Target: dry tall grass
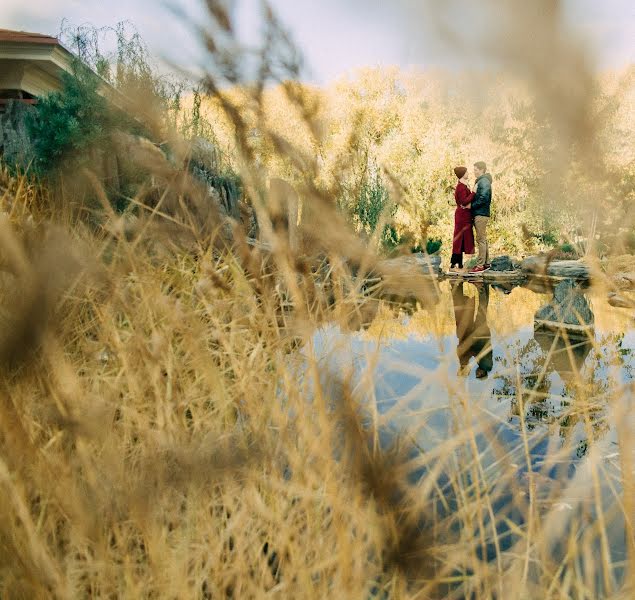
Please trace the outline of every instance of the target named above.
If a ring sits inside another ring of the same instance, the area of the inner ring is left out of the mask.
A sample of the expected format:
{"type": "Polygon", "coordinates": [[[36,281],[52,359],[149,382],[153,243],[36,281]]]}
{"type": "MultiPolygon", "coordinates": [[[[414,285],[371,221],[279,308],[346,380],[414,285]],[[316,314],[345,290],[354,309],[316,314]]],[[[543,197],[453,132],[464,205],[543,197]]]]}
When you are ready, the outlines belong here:
{"type": "MultiPolygon", "coordinates": [[[[320,357],[308,351],[317,328],[328,322],[355,329],[386,308],[362,292],[361,275],[374,271],[390,279],[372,251],[352,233],[335,206],[337,183],[320,186],[319,163],[260,124],[260,132],[292,171],[303,206],[299,235],[302,253],[290,251],[288,225],[268,201],[266,177],[256,166],[247,120],[221,86],[239,81],[241,56],[220,45],[234,28],[221,2],[208,1],[217,32],[204,34],[216,69],[206,81],[235,126],[243,181],[259,220],[264,248],[249,246],[240,223],[223,221],[218,211],[205,209],[202,192],[182,173],[155,165],[158,199],[151,206],[144,195],[132,200],[140,213],[132,226],[110,211],[98,182],[88,177],[104,204],[104,221],[97,231],[84,225],[80,215],[49,209],[37,187],[3,176],[0,236],[2,263],[0,415],[0,595],[9,598],[147,597],[152,598],[438,598],[627,598],[633,589],[635,485],[632,409],[633,387],[612,386],[607,419],[616,431],[615,451],[607,455],[602,444],[592,445],[580,473],[557,482],[544,476],[571,448],[552,449],[538,470],[531,455],[542,434],[524,427],[525,404],[532,393],[517,379],[516,398],[521,424],[517,445],[508,447],[499,439],[500,423],[451,377],[446,380],[448,441],[421,453],[411,442],[429,426],[425,410],[415,414],[406,432],[385,442],[386,418],[372,409],[372,386],[328,371],[320,357]],[[621,526],[627,555],[617,557],[612,541],[621,526]]],[[[287,77],[297,74],[296,55],[272,13],[267,13],[268,45],[262,50],[260,78],[249,90],[251,119],[260,117],[263,86],[278,79],[312,135],[321,136],[310,102],[287,77]]],[[[592,384],[578,385],[570,412],[593,434],[598,397],[592,384]]],[[[424,274],[402,273],[387,284],[392,290],[406,284],[423,307],[435,300],[438,290],[424,274]]]]}

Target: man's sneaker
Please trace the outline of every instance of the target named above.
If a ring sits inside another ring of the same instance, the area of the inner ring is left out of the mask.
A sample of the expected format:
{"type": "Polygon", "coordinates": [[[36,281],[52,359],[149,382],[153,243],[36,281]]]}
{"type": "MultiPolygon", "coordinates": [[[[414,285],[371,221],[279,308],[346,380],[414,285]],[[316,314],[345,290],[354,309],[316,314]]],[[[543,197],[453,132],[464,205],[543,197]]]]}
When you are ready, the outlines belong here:
{"type": "Polygon", "coordinates": [[[477,266],[471,269],[470,269],[469,273],[472,274],[481,273],[486,271],[490,268],[486,265],[482,265],[484,266],[477,266]]]}

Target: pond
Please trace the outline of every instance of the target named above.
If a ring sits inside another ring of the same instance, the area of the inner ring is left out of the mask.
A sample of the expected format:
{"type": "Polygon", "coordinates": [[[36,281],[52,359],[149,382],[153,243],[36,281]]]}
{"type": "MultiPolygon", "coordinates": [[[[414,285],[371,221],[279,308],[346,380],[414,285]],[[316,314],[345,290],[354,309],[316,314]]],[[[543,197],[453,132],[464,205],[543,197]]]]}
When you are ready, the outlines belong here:
{"type": "MultiPolygon", "coordinates": [[[[566,280],[553,288],[532,283],[524,285],[492,285],[482,282],[442,281],[437,304],[413,309],[378,304],[357,331],[345,331],[335,326],[325,327],[314,336],[312,351],[329,378],[348,381],[385,448],[398,439],[406,439],[418,453],[429,458],[410,480],[415,484],[440,461],[446,464],[472,440],[469,462],[478,461],[482,488],[491,492],[501,480],[508,481],[493,503],[496,511],[508,515],[502,504],[512,502],[510,489],[528,483],[521,495],[533,493],[532,501],[552,526],[550,552],[562,558],[564,551],[557,536],[581,535],[581,515],[604,519],[606,536],[603,548],[605,564],[612,564],[610,577],[622,579],[627,543],[621,499],[623,462],[620,453],[620,436],[632,438],[635,428],[632,406],[635,386],[635,322],[631,311],[609,307],[606,294],[566,280]]],[[[521,525],[526,520],[524,508],[512,520],[521,525]]],[[[513,535],[497,551],[513,546],[513,535]]],[[[495,553],[489,544],[488,559],[493,559],[495,553]]],[[[599,538],[593,542],[600,552],[599,538]]]]}
{"type": "MultiPolygon", "coordinates": [[[[590,442],[582,422],[571,415],[578,395],[592,395],[594,408],[592,415],[594,440],[614,440],[606,411],[610,398],[625,391],[635,379],[635,321],[631,312],[610,307],[602,295],[589,290],[580,291],[587,304],[585,320],[593,325],[586,332],[554,331],[537,326],[536,313],[554,300],[550,293],[536,293],[525,287],[498,287],[480,282],[442,282],[439,303],[413,311],[401,311],[378,306],[375,316],[356,332],[345,332],[336,327],[323,328],[314,338],[314,351],[328,366],[329,372],[350,370],[355,382],[367,381],[372,368],[373,393],[380,414],[387,414],[399,404],[412,408],[423,400],[427,409],[448,407],[452,396],[461,389],[482,409],[486,409],[520,429],[519,396],[521,391],[526,409],[522,419],[528,431],[538,428],[542,434],[575,441],[580,456],[585,454],[590,442]]],[[[430,445],[427,435],[423,446],[430,445]]]]}

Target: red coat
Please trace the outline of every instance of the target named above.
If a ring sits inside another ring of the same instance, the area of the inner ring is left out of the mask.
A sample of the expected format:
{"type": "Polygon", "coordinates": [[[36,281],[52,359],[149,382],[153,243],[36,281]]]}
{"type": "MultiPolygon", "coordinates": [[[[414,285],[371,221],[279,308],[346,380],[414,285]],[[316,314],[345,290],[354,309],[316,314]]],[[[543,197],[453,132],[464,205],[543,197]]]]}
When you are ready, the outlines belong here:
{"type": "Polygon", "coordinates": [[[470,210],[463,207],[472,202],[474,195],[465,184],[459,182],[455,191],[455,198],[457,206],[455,213],[455,222],[452,251],[453,254],[465,253],[469,254],[473,254],[475,250],[475,246],[473,228],[473,218],[470,210]]]}

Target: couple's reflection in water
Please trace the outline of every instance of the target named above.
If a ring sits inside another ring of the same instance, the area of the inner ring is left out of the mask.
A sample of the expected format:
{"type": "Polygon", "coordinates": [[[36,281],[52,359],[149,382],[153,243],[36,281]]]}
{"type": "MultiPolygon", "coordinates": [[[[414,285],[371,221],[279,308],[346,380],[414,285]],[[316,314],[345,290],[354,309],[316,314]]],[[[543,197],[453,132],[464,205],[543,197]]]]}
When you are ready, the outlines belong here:
{"type": "MultiPolygon", "coordinates": [[[[546,371],[558,373],[563,382],[569,382],[578,378],[584,363],[592,347],[593,313],[583,291],[570,281],[563,281],[552,290],[553,299],[535,314],[533,338],[522,348],[517,359],[522,362],[524,351],[537,350],[543,360],[546,371]],[[543,320],[545,314],[552,318],[551,327],[545,327],[543,320]],[[573,326],[565,324],[572,320],[577,324],[573,326]]],[[[478,380],[488,378],[494,367],[491,331],[487,319],[490,296],[491,285],[480,281],[452,282],[452,297],[456,327],[457,343],[456,351],[459,363],[459,376],[468,376],[472,370],[470,362],[473,357],[476,363],[475,375],[478,380]]],[[[512,286],[502,291],[510,294],[512,286]]]]}
{"type": "Polygon", "coordinates": [[[489,286],[481,282],[459,282],[453,284],[452,295],[458,342],[457,347],[457,354],[460,366],[458,375],[467,376],[470,371],[470,359],[474,358],[477,362],[476,377],[480,379],[487,378],[493,367],[493,355],[490,330],[487,319],[490,291],[489,286]],[[477,289],[477,295],[467,295],[465,286],[470,286],[477,289]]]}

